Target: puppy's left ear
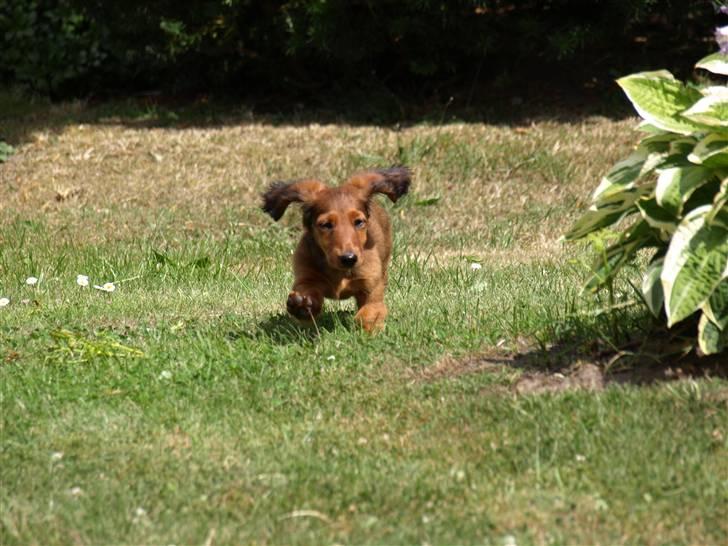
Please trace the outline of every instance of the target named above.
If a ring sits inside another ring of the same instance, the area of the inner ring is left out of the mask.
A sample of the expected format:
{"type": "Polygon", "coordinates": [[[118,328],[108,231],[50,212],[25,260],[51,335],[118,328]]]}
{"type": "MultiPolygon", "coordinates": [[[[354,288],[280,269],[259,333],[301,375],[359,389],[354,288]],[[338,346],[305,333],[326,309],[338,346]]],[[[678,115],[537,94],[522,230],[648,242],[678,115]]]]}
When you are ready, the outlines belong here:
{"type": "Polygon", "coordinates": [[[380,193],[386,195],[392,202],[396,202],[400,197],[408,192],[411,180],[411,172],[406,166],[396,166],[386,169],[376,169],[355,174],[347,181],[347,185],[354,187],[362,193],[364,198],[368,199],[375,193],[380,193]]]}

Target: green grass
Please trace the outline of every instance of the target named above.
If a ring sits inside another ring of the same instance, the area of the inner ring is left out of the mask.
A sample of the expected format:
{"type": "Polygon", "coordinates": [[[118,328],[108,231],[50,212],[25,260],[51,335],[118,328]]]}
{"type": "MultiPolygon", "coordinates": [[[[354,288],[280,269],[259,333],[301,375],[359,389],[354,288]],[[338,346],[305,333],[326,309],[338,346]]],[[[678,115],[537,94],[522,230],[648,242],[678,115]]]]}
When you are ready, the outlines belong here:
{"type": "MultiPolygon", "coordinates": [[[[726,382],[715,378],[644,386],[613,385],[602,391],[519,396],[511,389],[523,370],[506,365],[482,373],[426,375],[437,363],[519,344],[583,346],[594,340],[612,340],[644,326],[645,314],[635,307],[603,316],[600,302],[579,297],[589,258],[581,248],[561,248],[555,241],[575,215],[595,177],[630,145],[629,123],[595,119],[573,125],[542,122],[521,130],[474,123],[415,127],[402,132],[376,127],[327,126],[295,128],[236,118],[217,128],[189,127],[167,114],[164,130],[105,120],[113,105],[97,111],[80,106],[43,113],[36,132],[28,132],[22,116],[8,123],[8,139],[19,151],[0,171],[0,295],[12,300],[0,313],[0,543],[5,544],[426,544],[696,544],[725,544],[728,495],[726,382]],[[391,210],[396,237],[387,302],[391,311],[385,332],[372,338],[353,326],[353,302],[329,303],[316,328],[299,328],[285,316],[284,301],[291,283],[290,254],[299,232],[296,213],[276,226],[257,209],[257,194],[271,178],[313,174],[340,178],[355,168],[407,160],[416,171],[413,195],[391,210]],[[88,274],[93,284],[122,280],[112,295],[75,285],[77,274],[88,274]],[[80,188],[79,196],[54,200],[56,190],[80,188]],[[34,288],[23,283],[31,274],[41,279],[34,288]]],[[[619,302],[634,296],[627,289],[616,296],[619,302]]],[[[552,364],[546,351],[541,367],[552,364]]]]}

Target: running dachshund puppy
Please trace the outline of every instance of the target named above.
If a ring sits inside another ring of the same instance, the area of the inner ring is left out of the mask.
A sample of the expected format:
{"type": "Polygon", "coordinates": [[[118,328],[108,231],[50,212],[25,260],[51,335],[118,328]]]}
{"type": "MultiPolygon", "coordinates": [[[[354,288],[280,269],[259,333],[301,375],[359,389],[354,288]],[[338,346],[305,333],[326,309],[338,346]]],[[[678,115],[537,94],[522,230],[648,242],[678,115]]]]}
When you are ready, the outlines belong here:
{"type": "Polygon", "coordinates": [[[387,269],[391,254],[392,242],[390,219],[384,209],[371,198],[377,193],[385,194],[393,203],[407,193],[410,183],[410,170],[404,166],[360,172],[354,175],[339,187],[330,187],[315,179],[306,179],[290,182],[274,182],[263,195],[263,210],[277,220],[281,218],[290,203],[302,203],[304,233],[293,255],[294,283],[287,300],[287,309],[290,314],[303,321],[313,320],[320,314],[324,298],[343,299],[355,297],[358,308],[355,319],[366,331],[375,332],[383,329],[387,309],[384,302],[384,294],[387,281],[387,269]]]}

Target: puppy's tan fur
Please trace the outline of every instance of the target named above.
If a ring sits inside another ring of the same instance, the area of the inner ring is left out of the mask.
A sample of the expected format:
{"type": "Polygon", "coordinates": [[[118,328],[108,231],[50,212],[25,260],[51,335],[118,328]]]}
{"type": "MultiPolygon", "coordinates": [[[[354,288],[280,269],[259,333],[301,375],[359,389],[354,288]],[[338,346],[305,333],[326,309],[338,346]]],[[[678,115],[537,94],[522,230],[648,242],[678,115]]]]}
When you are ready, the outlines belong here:
{"type": "Polygon", "coordinates": [[[329,187],[315,179],[274,183],[263,195],[263,209],[276,220],[282,216],[290,203],[299,202],[303,204],[303,220],[304,232],[294,254],[293,261],[295,280],[287,301],[287,310],[299,320],[313,320],[320,314],[324,298],[338,299],[355,298],[359,308],[354,319],[366,330],[372,332],[382,330],[387,312],[384,297],[387,280],[387,269],[391,254],[392,241],[390,220],[385,210],[372,199],[374,194],[382,193],[394,202],[408,191],[411,173],[404,167],[366,171],[354,175],[339,187],[329,187]]]}

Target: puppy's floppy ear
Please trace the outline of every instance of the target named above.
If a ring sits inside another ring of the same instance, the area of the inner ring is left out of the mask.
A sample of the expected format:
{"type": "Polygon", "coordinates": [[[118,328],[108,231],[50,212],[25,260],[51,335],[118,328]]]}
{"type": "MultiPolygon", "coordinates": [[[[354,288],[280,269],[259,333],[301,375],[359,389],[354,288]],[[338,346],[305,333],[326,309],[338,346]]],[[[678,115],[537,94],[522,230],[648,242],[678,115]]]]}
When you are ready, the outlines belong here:
{"type": "Polygon", "coordinates": [[[407,193],[411,180],[411,174],[409,169],[404,166],[396,166],[386,169],[378,169],[361,172],[354,175],[348,180],[347,185],[352,186],[360,191],[363,195],[365,199],[369,199],[374,193],[381,193],[387,196],[392,202],[396,202],[401,196],[407,193]]]}
{"type": "Polygon", "coordinates": [[[262,194],[263,200],[262,209],[277,221],[281,218],[290,203],[297,202],[309,202],[313,200],[319,192],[323,191],[327,187],[321,182],[314,179],[304,179],[290,182],[285,182],[279,181],[272,183],[266,192],[262,194]]]}

